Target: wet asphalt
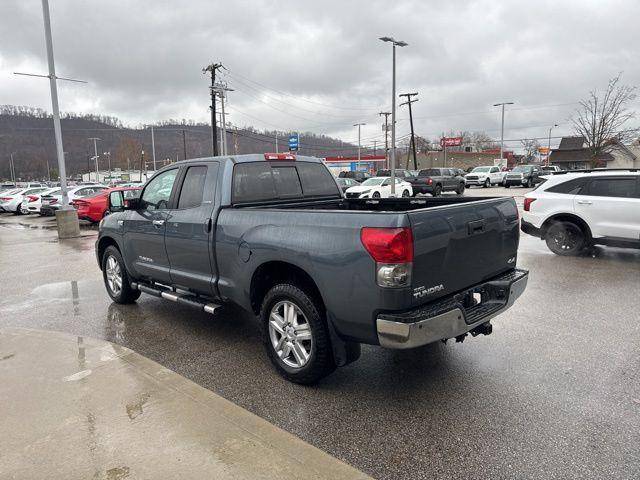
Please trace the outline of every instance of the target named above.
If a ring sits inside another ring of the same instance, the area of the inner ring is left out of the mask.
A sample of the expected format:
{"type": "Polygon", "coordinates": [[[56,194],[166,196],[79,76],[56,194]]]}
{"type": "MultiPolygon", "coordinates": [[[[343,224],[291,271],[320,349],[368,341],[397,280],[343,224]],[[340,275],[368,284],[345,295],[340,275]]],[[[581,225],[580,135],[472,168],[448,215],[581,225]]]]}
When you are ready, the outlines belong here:
{"type": "Polygon", "coordinates": [[[361,360],[339,370],[313,388],[289,384],[274,372],[264,352],[254,317],[236,308],[227,306],[213,316],[145,295],[133,306],[112,305],[105,291],[93,251],[96,231],[85,227],[82,238],[58,242],[55,230],[40,228],[52,222],[37,218],[0,214],[0,327],[17,326],[61,331],[109,340],[137,351],[369,474],[379,479],[417,478],[594,478],[640,478],[640,251],[596,247],[590,256],[563,259],[549,252],[543,242],[523,234],[517,265],[531,270],[528,288],[512,309],[495,319],[493,335],[468,339],[462,344],[436,344],[410,351],[391,351],[364,345],[361,360]]]}

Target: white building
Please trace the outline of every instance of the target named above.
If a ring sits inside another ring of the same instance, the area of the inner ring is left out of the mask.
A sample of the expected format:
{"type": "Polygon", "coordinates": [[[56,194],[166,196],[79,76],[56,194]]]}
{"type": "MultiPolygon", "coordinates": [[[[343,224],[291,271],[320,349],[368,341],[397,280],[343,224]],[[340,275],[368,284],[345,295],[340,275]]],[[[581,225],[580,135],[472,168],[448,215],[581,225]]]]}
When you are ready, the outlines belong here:
{"type": "Polygon", "coordinates": [[[149,170],[150,171],[130,170],[113,169],[111,172],[107,171],[98,171],[97,176],[95,171],[82,174],[82,182],[95,182],[103,184],[108,184],[112,182],[144,182],[156,172],[149,170]]]}

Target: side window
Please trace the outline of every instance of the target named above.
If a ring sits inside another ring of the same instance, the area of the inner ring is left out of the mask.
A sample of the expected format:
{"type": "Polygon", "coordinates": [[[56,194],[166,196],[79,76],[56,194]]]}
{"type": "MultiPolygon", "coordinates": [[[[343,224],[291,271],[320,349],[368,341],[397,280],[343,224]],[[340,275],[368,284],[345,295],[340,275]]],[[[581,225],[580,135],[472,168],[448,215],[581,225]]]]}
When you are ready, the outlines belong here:
{"type": "Polygon", "coordinates": [[[381,185],[382,186],[389,186],[391,184],[390,179],[386,179],[386,181],[385,179],[381,185]]]}
{"type": "Polygon", "coordinates": [[[178,202],[178,209],[190,208],[199,206],[202,204],[205,182],[207,174],[207,166],[194,166],[188,168],[182,185],[178,202]]]}
{"type": "Polygon", "coordinates": [[[490,173],[498,173],[499,171],[498,167],[492,167],[490,171],[490,173]]]}
{"type": "Polygon", "coordinates": [[[275,184],[276,191],[279,197],[287,197],[294,196],[298,197],[302,195],[302,189],[297,171],[294,167],[278,167],[276,168],[272,168],[272,173],[275,184]]]}
{"type": "Polygon", "coordinates": [[[578,178],[576,179],[570,180],[551,187],[545,190],[548,192],[566,194],[573,195],[580,194],[586,182],[586,178],[578,178]]]}
{"type": "Polygon", "coordinates": [[[636,181],[635,177],[630,177],[626,178],[594,178],[589,185],[588,191],[588,195],[595,196],[626,198],[636,198],[636,181]]]}
{"type": "Polygon", "coordinates": [[[141,200],[140,208],[148,210],[158,210],[167,209],[173,186],[179,169],[175,168],[161,174],[154,178],[149,182],[144,190],[141,200]]]}

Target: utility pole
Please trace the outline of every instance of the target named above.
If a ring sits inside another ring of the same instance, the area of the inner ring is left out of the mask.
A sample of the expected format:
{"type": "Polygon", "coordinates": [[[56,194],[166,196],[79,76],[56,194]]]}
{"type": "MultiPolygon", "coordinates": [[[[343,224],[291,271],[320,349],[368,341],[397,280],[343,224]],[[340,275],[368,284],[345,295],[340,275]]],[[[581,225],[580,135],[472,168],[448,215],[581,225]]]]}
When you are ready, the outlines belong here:
{"type": "Polygon", "coordinates": [[[505,105],[512,105],[515,103],[513,102],[504,102],[500,103],[497,103],[492,106],[501,106],[501,140],[500,153],[500,157],[501,161],[503,159],[504,143],[504,121],[505,109],[505,105]]]}
{"type": "Polygon", "coordinates": [[[186,146],[186,136],[185,129],[182,129],[183,145],[183,153],[185,161],[187,159],[186,146]]]}
{"type": "Polygon", "coordinates": [[[14,166],[13,153],[11,153],[10,156],[10,174],[13,185],[16,186],[15,170],[14,166]]]}
{"type": "Polygon", "coordinates": [[[108,166],[109,180],[111,180],[111,174],[112,176],[111,167],[111,155],[110,151],[106,152],[103,152],[104,155],[107,155],[108,161],[108,166]]]}
{"type": "Polygon", "coordinates": [[[375,140],[372,142],[374,143],[373,150],[373,155],[375,156],[377,152],[377,141],[375,140]]]}
{"type": "Polygon", "coordinates": [[[226,92],[235,90],[228,88],[225,84],[219,83],[214,85],[215,93],[220,97],[221,105],[221,118],[222,136],[221,147],[222,155],[228,155],[227,140],[226,120],[225,105],[226,92]]]}
{"type": "MultiPolygon", "coordinates": [[[[142,180],[142,176],[143,168],[146,172],[146,164],[144,160],[144,144],[142,145],[141,154],[141,160],[140,171],[140,175],[139,176],[141,182],[142,180]]],[[[145,182],[146,180],[146,173],[145,174],[145,182]]]]}
{"type": "Polygon", "coordinates": [[[391,116],[392,118],[391,125],[391,192],[390,196],[395,198],[395,173],[396,163],[395,156],[396,138],[395,134],[396,116],[396,46],[403,47],[409,45],[403,41],[398,41],[391,37],[380,37],[380,40],[384,42],[391,42],[393,47],[392,64],[392,107],[391,116]]]}
{"type": "Polygon", "coordinates": [[[96,172],[96,182],[99,182],[99,175],[98,160],[97,145],[97,141],[101,140],[102,139],[96,137],[92,137],[87,140],[93,140],[94,144],[94,156],[96,172]]]}
{"type": "Polygon", "coordinates": [[[389,168],[389,156],[388,135],[388,118],[390,114],[391,116],[391,112],[379,112],[380,116],[384,115],[385,117],[384,129],[385,135],[385,151],[386,163],[386,167],[389,168]]]}
{"type": "Polygon", "coordinates": [[[278,148],[278,131],[276,131],[275,134],[275,149],[276,153],[279,153],[278,148]]]}
{"type": "Polygon", "coordinates": [[[157,170],[156,165],[156,159],[155,146],[154,131],[154,127],[155,126],[151,125],[151,136],[152,148],[152,152],[153,166],[154,172],[157,170]]]}
{"type": "Polygon", "coordinates": [[[550,149],[551,137],[551,133],[553,128],[558,127],[558,124],[555,124],[549,128],[548,143],[548,149],[546,161],[546,166],[550,165],[549,164],[551,150],[550,149]]]}
{"type": "Polygon", "coordinates": [[[418,170],[417,169],[417,156],[415,140],[414,129],[412,115],[412,103],[418,102],[419,98],[414,100],[411,98],[419,94],[417,93],[408,93],[398,95],[401,97],[406,97],[407,101],[399,105],[401,106],[408,105],[409,109],[410,120],[411,136],[411,142],[413,150],[414,165],[414,169],[418,170]]]}
{"type": "Polygon", "coordinates": [[[357,170],[361,169],[360,168],[361,156],[361,126],[366,125],[365,123],[360,123],[352,125],[358,127],[358,144],[357,163],[357,170]]]}
{"type": "Polygon", "coordinates": [[[221,68],[224,68],[221,63],[213,63],[202,69],[203,74],[210,73],[211,77],[211,85],[210,89],[211,99],[211,117],[212,139],[212,151],[214,157],[219,155],[217,141],[218,143],[216,115],[216,102],[215,81],[216,71],[221,68]]]}

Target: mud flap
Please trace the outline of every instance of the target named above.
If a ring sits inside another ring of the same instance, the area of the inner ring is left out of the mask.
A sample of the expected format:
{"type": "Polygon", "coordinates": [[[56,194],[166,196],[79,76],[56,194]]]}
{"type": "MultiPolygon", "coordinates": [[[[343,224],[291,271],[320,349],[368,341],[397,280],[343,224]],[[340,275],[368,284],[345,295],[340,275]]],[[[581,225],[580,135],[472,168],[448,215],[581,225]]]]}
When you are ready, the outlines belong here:
{"type": "Polygon", "coordinates": [[[359,359],[361,354],[361,347],[360,343],[346,341],[341,338],[335,329],[333,320],[331,315],[327,312],[327,321],[335,363],[336,366],[345,366],[359,359]]]}

